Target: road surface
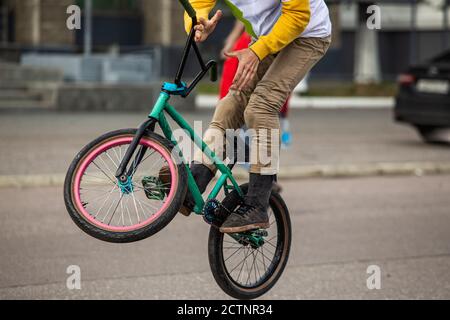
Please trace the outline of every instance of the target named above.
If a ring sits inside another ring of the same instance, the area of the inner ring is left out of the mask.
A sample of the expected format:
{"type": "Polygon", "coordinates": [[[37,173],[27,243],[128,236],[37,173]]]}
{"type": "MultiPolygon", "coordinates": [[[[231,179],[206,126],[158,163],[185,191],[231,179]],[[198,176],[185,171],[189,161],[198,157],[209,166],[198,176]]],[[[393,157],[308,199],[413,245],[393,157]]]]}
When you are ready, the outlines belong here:
{"type": "MultiPolygon", "coordinates": [[[[290,208],[293,226],[293,239],[291,257],[287,268],[278,285],[262,299],[422,299],[450,299],[450,176],[430,176],[426,177],[408,177],[308,180],[283,182],[285,199],[290,208]],[[381,267],[381,290],[368,290],[366,284],[368,265],[381,267]]],[[[84,234],[73,223],[64,209],[61,188],[0,189],[0,215],[2,219],[0,226],[0,299],[117,299],[227,299],[226,295],[217,287],[209,270],[207,251],[208,228],[199,217],[186,218],[180,215],[165,229],[154,237],[135,244],[119,245],[103,243],[84,234]],[[66,286],[66,268],[74,264],[81,268],[81,290],[68,290],[66,286]]]]}
{"type": "MultiPolygon", "coordinates": [[[[450,175],[400,176],[327,179],[306,179],[281,181],[284,188],[283,194],[290,209],[293,226],[292,252],[287,269],[277,285],[262,299],[416,299],[423,298],[450,299],[450,175]],[[381,269],[381,290],[369,290],[366,284],[367,268],[373,264],[381,269]]],[[[207,254],[208,227],[197,217],[178,217],[163,231],[151,238],[134,244],[118,245],[103,243],[82,233],[69,218],[62,199],[62,185],[48,187],[0,188],[0,299],[98,299],[183,299],[228,298],[215,283],[209,269],[207,254]],[[73,265],[81,267],[81,290],[68,290],[66,284],[68,267],[73,265]]],[[[294,136],[294,146],[282,155],[282,166],[297,166],[321,164],[360,164],[384,162],[450,162],[449,146],[434,146],[423,144],[411,128],[394,124],[389,110],[303,110],[293,112],[291,117],[294,136]]],[[[119,128],[135,127],[146,118],[144,114],[97,114],[13,113],[0,115],[0,176],[64,174],[75,154],[88,142],[102,133],[119,128]]],[[[210,119],[211,113],[187,114],[188,121],[210,119]]]]}

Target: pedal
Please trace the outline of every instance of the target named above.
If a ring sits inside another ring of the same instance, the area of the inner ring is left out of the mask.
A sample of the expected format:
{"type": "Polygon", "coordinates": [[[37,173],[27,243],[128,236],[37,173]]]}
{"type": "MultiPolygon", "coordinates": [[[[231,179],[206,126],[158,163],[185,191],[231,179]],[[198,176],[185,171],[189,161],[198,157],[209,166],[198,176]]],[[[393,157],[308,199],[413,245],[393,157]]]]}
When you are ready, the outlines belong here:
{"type": "Polygon", "coordinates": [[[142,186],[143,186],[146,197],[150,200],[155,200],[160,201],[164,200],[166,194],[163,182],[157,177],[149,176],[142,178],[142,186]]]}
{"type": "Polygon", "coordinates": [[[267,230],[265,230],[259,229],[261,230],[257,230],[253,232],[254,237],[255,236],[262,237],[267,237],[268,235],[268,234],[267,230]]]}

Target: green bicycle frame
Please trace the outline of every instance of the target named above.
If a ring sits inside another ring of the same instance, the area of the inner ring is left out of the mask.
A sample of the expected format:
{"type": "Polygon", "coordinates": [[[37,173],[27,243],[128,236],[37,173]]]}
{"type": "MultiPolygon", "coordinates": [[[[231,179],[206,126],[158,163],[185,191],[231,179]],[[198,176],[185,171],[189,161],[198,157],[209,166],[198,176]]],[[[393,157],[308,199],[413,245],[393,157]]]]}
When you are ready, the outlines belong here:
{"type": "Polygon", "coordinates": [[[215,199],[222,188],[227,192],[231,189],[236,190],[241,197],[243,193],[234,177],[229,167],[224,164],[223,161],[214,154],[203,140],[196,134],[192,128],[178,112],[169,103],[170,95],[165,92],[161,92],[159,97],[154,107],[148,117],[155,119],[159,124],[163,132],[164,136],[174,144],[177,152],[179,153],[187,170],[188,176],[188,189],[193,196],[195,203],[194,212],[197,214],[202,214],[205,202],[189,168],[178,146],[178,142],[174,139],[172,129],[166,117],[166,114],[175,121],[180,128],[184,129],[191,139],[212,162],[221,173],[221,176],[211,192],[206,199],[210,200],[215,199]],[[230,180],[231,185],[227,184],[230,180]]]}
{"type": "Polygon", "coordinates": [[[194,40],[195,32],[194,27],[197,21],[195,11],[191,6],[188,1],[180,0],[192,19],[192,26],[175,79],[173,83],[164,83],[159,97],[149,115],[149,120],[139,128],[134,139],[131,144],[117,170],[116,177],[121,183],[126,183],[135,170],[132,168],[139,164],[146,152],[146,148],[140,147],[138,154],[134,161],[134,165],[127,171],[127,167],[135,151],[138,147],[140,140],[147,130],[154,131],[155,121],[159,124],[165,137],[173,143],[186,168],[188,176],[188,189],[193,196],[195,203],[194,212],[202,215],[205,204],[202,196],[177,142],[173,136],[173,132],[166,117],[166,114],[174,120],[181,128],[185,130],[195,145],[197,145],[222,174],[212,191],[208,196],[208,200],[215,199],[223,187],[226,193],[234,189],[242,197],[243,193],[233,176],[229,167],[210,150],[206,144],[194,131],[179,113],[169,103],[171,95],[177,95],[184,98],[188,96],[195,87],[208,71],[210,71],[211,81],[217,81],[217,64],[213,59],[205,63],[194,40]],[[189,86],[181,80],[191,47],[196,55],[202,71],[200,71],[189,86]],[[230,180],[231,185],[227,184],[230,180]]]}

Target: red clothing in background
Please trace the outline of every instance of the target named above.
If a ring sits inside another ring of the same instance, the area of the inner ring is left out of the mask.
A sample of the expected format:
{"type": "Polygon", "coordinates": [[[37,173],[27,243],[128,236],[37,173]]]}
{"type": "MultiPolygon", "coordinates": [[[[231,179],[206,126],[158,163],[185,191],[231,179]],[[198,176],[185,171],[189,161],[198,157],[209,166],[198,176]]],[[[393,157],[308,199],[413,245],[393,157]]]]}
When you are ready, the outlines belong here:
{"type": "MultiPolygon", "coordinates": [[[[239,62],[237,58],[227,58],[224,63],[223,72],[220,87],[220,99],[224,98],[228,93],[233,81],[238,68],[239,62]]],[[[233,49],[235,51],[242,50],[248,48],[251,41],[251,38],[245,31],[237,41],[233,49]]]]}
{"type": "MultiPolygon", "coordinates": [[[[222,77],[220,85],[220,99],[224,98],[228,93],[233,81],[238,68],[239,62],[237,58],[229,58],[225,60],[223,70],[222,77]]],[[[235,51],[242,50],[248,48],[251,42],[251,36],[244,32],[241,36],[237,41],[233,49],[235,51]]],[[[280,111],[282,117],[287,117],[288,113],[288,103],[287,101],[280,111]]]]}

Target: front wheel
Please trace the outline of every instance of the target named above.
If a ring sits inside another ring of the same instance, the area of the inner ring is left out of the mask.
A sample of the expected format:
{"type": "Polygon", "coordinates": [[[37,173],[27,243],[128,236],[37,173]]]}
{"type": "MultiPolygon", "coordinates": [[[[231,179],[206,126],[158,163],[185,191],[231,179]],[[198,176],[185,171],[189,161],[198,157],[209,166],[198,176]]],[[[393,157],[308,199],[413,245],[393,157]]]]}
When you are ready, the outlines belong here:
{"type": "MultiPolygon", "coordinates": [[[[268,211],[270,222],[270,228],[266,230],[261,230],[240,234],[222,234],[217,227],[212,226],[210,230],[208,247],[210,268],[217,283],[228,295],[237,299],[254,299],[268,292],[276,283],[283,272],[288,260],[291,242],[291,224],[288,210],[282,198],[278,193],[272,192],[268,211]]],[[[222,203],[218,216],[225,216],[236,209],[241,201],[235,190],[227,196],[222,203]]],[[[242,190],[245,194],[248,189],[248,185],[243,185],[242,190]]]]}
{"type": "Polygon", "coordinates": [[[87,145],[76,157],[69,168],[64,185],[64,195],[66,207],[73,221],[86,233],[101,240],[116,243],[124,243],[137,241],[149,237],[164,228],[174,217],[180,208],[187,189],[187,180],[186,167],[176,153],[172,152],[173,146],[169,141],[154,133],[148,133],[141,140],[137,149],[133,155],[130,162],[131,174],[126,182],[119,181],[115,176],[116,171],[133,139],[136,133],[136,129],[128,129],[116,131],[106,134],[87,145]],[[161,173],[169,176],[161,180],[161,173]]]}

